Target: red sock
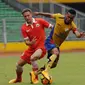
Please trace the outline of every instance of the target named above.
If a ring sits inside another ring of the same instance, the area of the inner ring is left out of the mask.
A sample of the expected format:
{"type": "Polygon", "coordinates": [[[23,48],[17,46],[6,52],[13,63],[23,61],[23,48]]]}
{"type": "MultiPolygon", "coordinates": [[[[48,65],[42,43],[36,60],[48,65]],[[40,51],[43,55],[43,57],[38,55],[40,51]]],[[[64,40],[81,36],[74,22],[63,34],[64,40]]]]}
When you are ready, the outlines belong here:
{"type": "Polygon", "coordinates": [[[20,81],[22,80],[22,72],[17,72],[16,70],[17,80],[20,81]]]}
{"type": "Polygon", "coordinates": [[[38,75],[36,75],[36,79],[38,80],[38,75]]]}

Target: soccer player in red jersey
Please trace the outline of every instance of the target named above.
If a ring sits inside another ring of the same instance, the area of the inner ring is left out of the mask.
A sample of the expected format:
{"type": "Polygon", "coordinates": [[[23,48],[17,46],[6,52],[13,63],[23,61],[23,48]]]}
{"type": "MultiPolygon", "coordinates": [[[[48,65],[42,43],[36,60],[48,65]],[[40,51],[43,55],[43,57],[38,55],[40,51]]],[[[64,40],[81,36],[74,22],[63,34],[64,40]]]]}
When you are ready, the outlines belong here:
{"type": "Polygon", "coordinates": [[[46,50],[44,45],[45,39],[45,33],[44,29],[47,28],[52,28],[52,25],[43,19],[41,18],[33,18],[32,16],[32,12],[31,10],[26,8],[26,9],[23,10],[22,13],[23,16],[26,21],[22,26],[21,30],[22,32],[22,34],[24,38],[25,43],[28,47],[28,49],[24,51],[24,52],[21,56],[20,60],[17,62],[16,67],[16,72],[17,78],[15,79],[10,80],[9,83],[14,83],[21,82],[22,80],[23,67],[26,63],[27,65],[27,63],[32,65],[32,71],[30,73],[31,83],[35,84],[38,83],[38,74],[37,76],[38,67],[37,60],[41,59],[42,58],[43,58],[46,53],[46,50]]]}

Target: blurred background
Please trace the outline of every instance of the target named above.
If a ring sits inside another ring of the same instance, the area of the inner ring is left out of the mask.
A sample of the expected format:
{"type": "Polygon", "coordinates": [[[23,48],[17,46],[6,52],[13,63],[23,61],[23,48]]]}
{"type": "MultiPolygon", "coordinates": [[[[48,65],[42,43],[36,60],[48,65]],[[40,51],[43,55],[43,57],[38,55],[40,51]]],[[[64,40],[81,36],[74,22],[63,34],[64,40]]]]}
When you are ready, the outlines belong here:
{"type": "MultiPolygon", "coordinates": [[[[23,43],[23,39],[21,33],[21,29],[20,31],[22,23],[24,23],[24,19],[21,14],[21,10],[25,8],[29,8],[34,12],[36,11],[43,12],[58,13],[65,14],[67,10],[71,8],[75,9],[77,13],[76,17],[74,21],[75,22],[77,26],[79,31],[85,31],[85,9],[84,11],[85,5],[85,0],[0,0],[0,52],[10,52],[10,51],[14,52],[14,51],[18,52],[18,51],[20,52],[27,48],[25,44],[23,43]]],[[[74,34],[70,32],[70,33],[66,40],[62,45],[60,48],[61,48],[61,50],[78,49],[80,49],[85,50],[85,38],[79,39],[81,38],[76,38],[74,34]]],[[[41,17],[45,19],[53,24],[55,24],[55,20],[48,18],[40,16],[37,17],[41,17]]],[[[47,37],[50,31],[46,29],[46,35],[47,37]]]]}

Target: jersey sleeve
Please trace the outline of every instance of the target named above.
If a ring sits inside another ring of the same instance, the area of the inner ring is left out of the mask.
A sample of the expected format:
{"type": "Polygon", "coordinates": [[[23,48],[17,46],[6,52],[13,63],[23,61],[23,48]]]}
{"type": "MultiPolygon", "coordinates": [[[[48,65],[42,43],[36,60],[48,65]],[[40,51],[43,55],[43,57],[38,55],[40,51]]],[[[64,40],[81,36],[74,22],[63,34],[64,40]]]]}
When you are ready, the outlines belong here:
{"type": "Polygon", "coordinates": [[[40,21],[43,25],[44,27],[49,28],[51,24],[45,20],[44,19],[40,19],[40,21]]]}
{"type": "Polygon", "coordinates": [[[21,32],[24,39],[24,40],[28,39],[28,35],[27,35],[26,31],[22,25],[21,30],[21,32]]]}
{"type": "Polygon", "coordinates": [[[77,29],[77,27],[73,21],[72,23],[72,28],[73,34],[77,29]]]}
{"type": "Polygon", "coordinates": [[[59,13],[54,14],[52,15],[54,19],[56,19],[62,15],[59,13]]]}

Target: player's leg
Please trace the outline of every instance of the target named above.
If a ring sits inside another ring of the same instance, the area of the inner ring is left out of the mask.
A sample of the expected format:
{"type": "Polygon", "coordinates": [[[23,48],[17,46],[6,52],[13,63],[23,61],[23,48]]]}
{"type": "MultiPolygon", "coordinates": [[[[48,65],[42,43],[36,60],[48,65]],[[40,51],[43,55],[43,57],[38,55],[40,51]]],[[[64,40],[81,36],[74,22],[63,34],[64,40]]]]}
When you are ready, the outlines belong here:
{"type": "Polygon", "coordinates": [[[48,37],[45,42],[45,46],[48,52],[48,56],[49,62],[48,60],[47,66],[45,70],[49,71],[47,70],[50,69],[50,68],[54,66],[52,66],[55,60],[56,63],[59,57],[59,48],[57,47],[52,39],[51,32],[53,35],[53,31],[51,31],[50,35],[48,37]]]}
{"type": "Polygon", "coordinates": [[[25,60],[21,59],[20,59],[16,65],[16,68],[17,80],[19,79],[20,81],[22,79],[23,67],[27,62],[25,60]]]}
{"type": "Polygon", "coordinates": [[[52,56],[48,56],[48,57],[49,61],[48,60],[47,67],[44,69],[47,70],[48,70],[54,67],[56,67],[57,64],[59,59],[59,49],[58,48],[54,48],[48,52],[48,55],[50,54],[52,56]]]}
{"type": "MultiPolygon", "coordinates": [[[[48,79],[50,79],[49,76],[48,71],[51,67],[53,62],[54,62],[57,57],[57,55],[55,54],[52,55],[52,49],[57,47],[56,46],[54,43],[52,39],[51,34],[50,34],[46,40],[45,42],[45,46],[48,52],[49,60],[50,61],[46,64],[48,65],[43,66],[46,68],[44,69],[46,70],[42,71],[42,75],[48,79]]],[[[51,32],[52,32],[52,31],[51,30],[51,32]]]]}
{"type": "Polygon", "coordinates": [[[47,78],[49,80],[50,79],[49,76],[48,71],[52,68],[56,67],[57,64],[59,59],[59,49],[58,48],[55,48],[51,49],[48,53],[49,57],[48,55],[49,60],[46,66],[45,65],[45,69],[46,70],[42,71],[43,76],[47,78]]]}
{"type": "MultiPolygon", "coordinates": [[[[51,50],[53,55],[54,53],[56,56],[56,60],[55,58],[50,68],[55,68],[56,67],[59,60],[59,57],[60,53],[59,48],[54,48],[51,50]]],[[[50,58],[53,56],[50,56],[49,60],[50,62],[50,58]]]]}
{"type": "Polygon", "coordinates": [[[34,70],[30,73],[31,77],[31,81],[34,83],[38,82],[38,76],[37,71],[38,73],[38,67],[37,60],[40,59],[40,55],[41,56],[43,52],[42,49],[38,49],[31,55],[30,62],[31,60],[32,70],[34,70]]]}
{"type": "Polygon", "coordinates": [[[9,83],[15,83],[23,81],[22,80],[23,67],[26,63],[27,62],[22,59],[21,59],[17,62],[16,67],[16,73],[17,77],[16,78],[9,81],[9,83]]]}

